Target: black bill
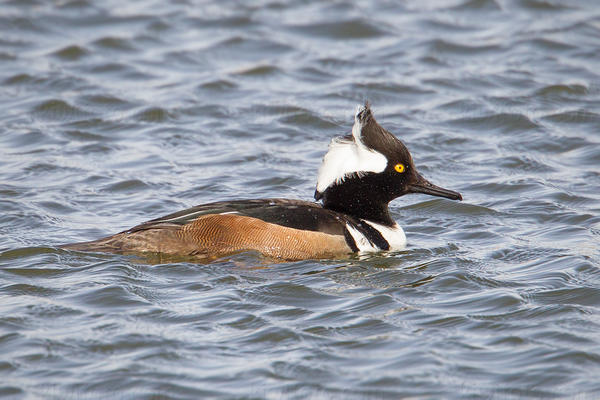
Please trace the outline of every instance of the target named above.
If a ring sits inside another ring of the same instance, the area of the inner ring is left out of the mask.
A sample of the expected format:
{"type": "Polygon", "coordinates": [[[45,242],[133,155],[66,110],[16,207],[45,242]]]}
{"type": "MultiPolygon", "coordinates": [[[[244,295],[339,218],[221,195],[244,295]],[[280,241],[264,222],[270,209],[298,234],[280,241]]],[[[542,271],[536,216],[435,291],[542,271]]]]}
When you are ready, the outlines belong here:
{"type": "Polygon", "coordinates": [[[421,193],[430,195],[434,196],[443,197],[454,200],[462,200],[462,197],[460,193],[437,186],[431,183],[427,180],[421,176],[419,176],[419,180],[415,183],[409,185],[408,188],[410,193],[421,193]]]}

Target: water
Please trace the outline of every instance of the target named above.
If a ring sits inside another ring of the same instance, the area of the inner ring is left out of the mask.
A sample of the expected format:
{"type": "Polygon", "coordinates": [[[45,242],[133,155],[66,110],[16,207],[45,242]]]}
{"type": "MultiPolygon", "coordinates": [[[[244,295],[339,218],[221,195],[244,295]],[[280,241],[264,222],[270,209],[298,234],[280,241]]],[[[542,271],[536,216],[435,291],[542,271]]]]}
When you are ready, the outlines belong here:
{"type": "Polygon", "coordinates": [[[480,0],[379,2],[311,1],[197,2],[57,1],[13,0],[0,4],[0,397],[19,399],[217,399],[581,398],[600,398],[600,9],[596,1],[540,0],[480,0]],[[380,123],[406,141],[421,172],[433,182],[464,194],[463,203],[416,195],[393,201],[391,211],[407,232],[409,247],[400,253],[342,260],[276,263],[253,254],[242,254],[207,265],[192,262],[64,252],[55,245],[97,238],[186,207],[217,200],[269,197],[312,198],[319,164],[331,137],[349,132],[356,105],[368,98],[380,123]]]}

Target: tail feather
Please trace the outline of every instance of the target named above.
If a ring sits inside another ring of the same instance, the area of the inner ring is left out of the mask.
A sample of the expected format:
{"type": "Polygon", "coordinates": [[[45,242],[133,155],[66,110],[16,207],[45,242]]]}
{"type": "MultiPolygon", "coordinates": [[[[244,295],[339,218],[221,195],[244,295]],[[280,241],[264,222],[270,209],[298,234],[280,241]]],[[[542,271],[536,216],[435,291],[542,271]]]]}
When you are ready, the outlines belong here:
{"type": "Polygon", "coordinates": [[[100,239],[92,241],[85,242],[71,243],[58,246],[59,248],[67,250],[79,251],[86,252],[118,252],[123,249],[116,240],[115,242],[115,236],[100,239]]]}
{"type": "Polygon", "coordinates": [[[86,242],[67,244],[58,247],[67,250],[90,252],[131,253],[134,252],[163,252],[172,253],[178,250],[182,250],[176,245],[182,245],[176,235],[176,229],[150,229],[136,232],[123,232],[107,237],[92,241],[86,242]]]}

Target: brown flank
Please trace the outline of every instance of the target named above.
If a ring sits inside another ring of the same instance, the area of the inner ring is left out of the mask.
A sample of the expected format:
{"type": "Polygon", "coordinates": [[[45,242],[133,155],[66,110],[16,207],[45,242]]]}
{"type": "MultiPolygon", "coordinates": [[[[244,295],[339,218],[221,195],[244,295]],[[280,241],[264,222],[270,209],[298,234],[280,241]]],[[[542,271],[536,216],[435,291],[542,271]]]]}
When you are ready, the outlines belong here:
{"type": "Polygon", "coordinates": [[[90,242],[70,244],[61,247],[69,250],[88,251],[102,251],[122,253],[126,254],[147,252],[174,255],[188,255],[204,257],[218,257],[245,251],[257,251],[269,257],[291,260],[326,258],[348,254],[351,250],[342,235],[335,235],[313,231],[300,230],[266,222],[256,218],[231,214],[207,214],[199,217],[191,223],[182,226],[174,224],[163,223],[154,225],[150,228],[132,232],[122,232],[109,237],[90,242]]]}

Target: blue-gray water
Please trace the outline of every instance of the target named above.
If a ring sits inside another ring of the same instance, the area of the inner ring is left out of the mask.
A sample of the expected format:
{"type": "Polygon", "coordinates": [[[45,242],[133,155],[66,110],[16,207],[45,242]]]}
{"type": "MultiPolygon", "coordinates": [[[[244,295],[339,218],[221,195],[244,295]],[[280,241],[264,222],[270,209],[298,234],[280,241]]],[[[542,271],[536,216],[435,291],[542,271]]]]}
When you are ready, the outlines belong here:
{"type": "Polygon", "coordinates": [[[169,1],[17,0],[0,2],[0,397],[19,399],[229,399],[568,398],[600,398],[600,6],[597,1],[543,0],[474,0],[381,2],[261,1],[219,2],[169,1]],[[378,121],[407,143],[421,172],[433,182],[463,193],[463,203],[417,195],[394,200],[391,210],[408,235],[409,247],[401,253],[343,260],[275,263],[253,254],[241,254],[209,265],[61,251],[55,245],[98,238],[183,208],[217,200],[267,197],[312,198],[319,163],[332,136],[349,133],[355,106],[369,98],[378,121]]]}

